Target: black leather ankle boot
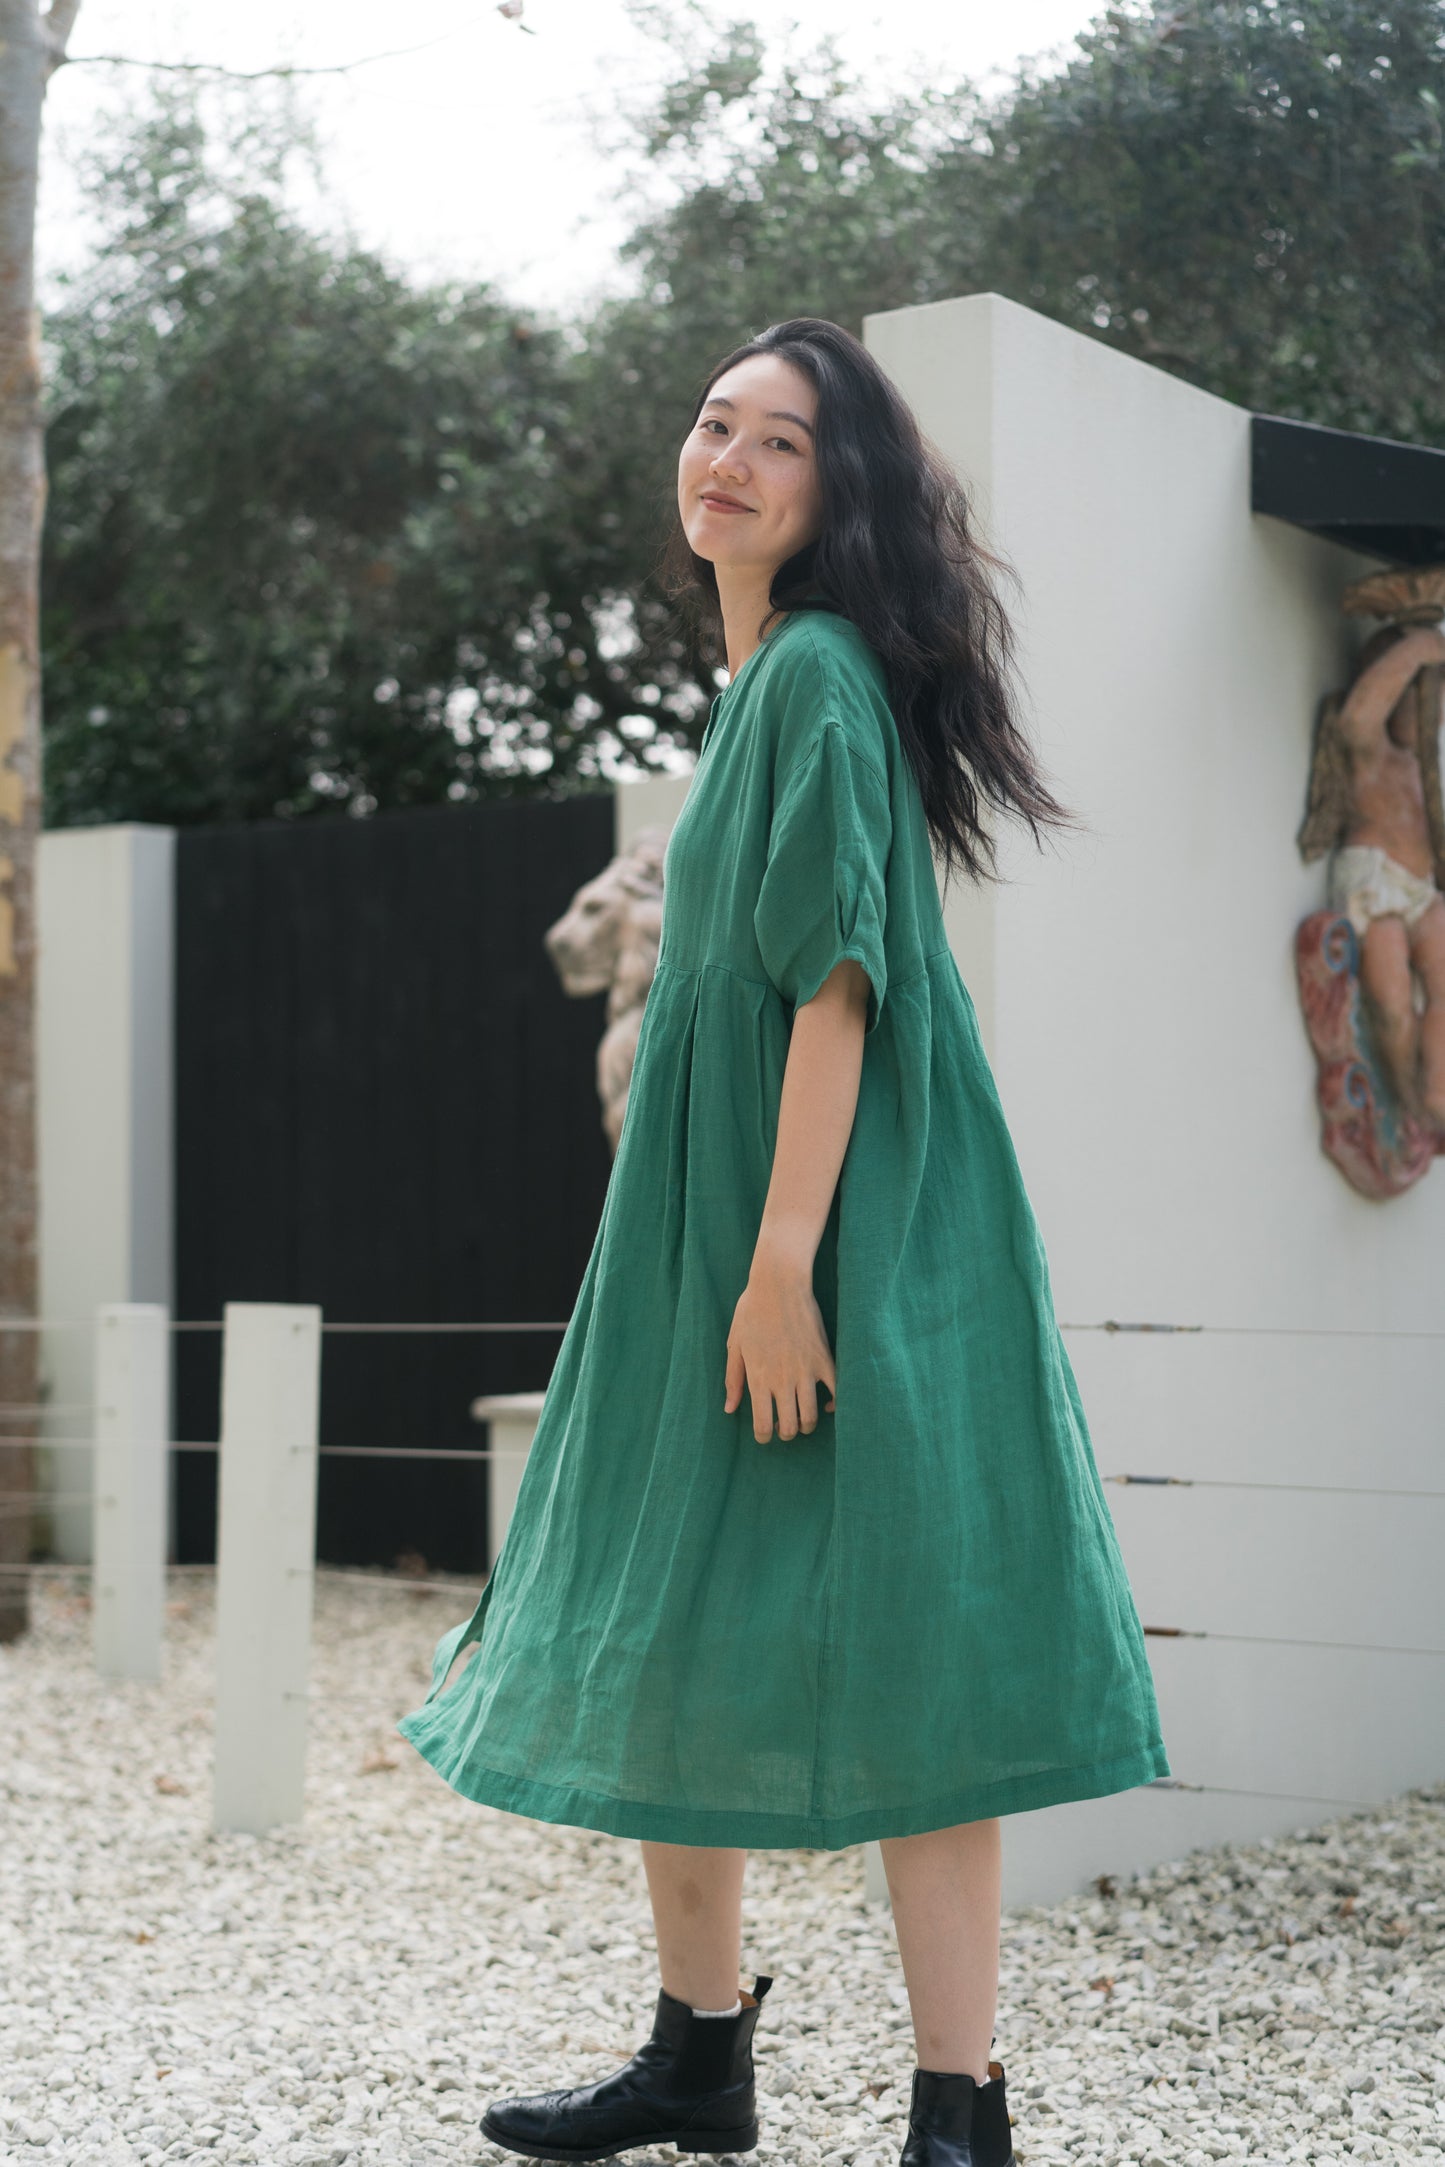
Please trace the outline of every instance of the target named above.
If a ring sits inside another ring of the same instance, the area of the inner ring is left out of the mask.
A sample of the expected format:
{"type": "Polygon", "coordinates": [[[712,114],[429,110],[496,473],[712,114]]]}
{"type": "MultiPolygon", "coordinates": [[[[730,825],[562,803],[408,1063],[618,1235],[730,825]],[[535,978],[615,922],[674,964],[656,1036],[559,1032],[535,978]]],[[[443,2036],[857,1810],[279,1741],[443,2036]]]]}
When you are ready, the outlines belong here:
{"type": "Polygon", "coordinates": [[[695,2016],[690,2006],[660,1988],[651,2038],[619,2070],[587,2086],[495,2101],[481,2120],[481,2133],[494,2143],[534,2159],[582,2161],[603,2160],[631,2147],[666,2143],[688,2153],[743,2153],[757,2146],[758,2128],[751,2046],[760,2006],[773,1981],[759,1974],[750,1993],[740,1988],[741,2010],[733,2018],[695,2016]]]}
{"type": "Polygon", "coordinates": [[[969,2073],[943,2073],[917,2068],[913,2075],[908,2132],[900,2158],[900,2167],[1015,2167],[1002,2064],[988,2062],[989,2081],[981,2086],[969,2073]]]}

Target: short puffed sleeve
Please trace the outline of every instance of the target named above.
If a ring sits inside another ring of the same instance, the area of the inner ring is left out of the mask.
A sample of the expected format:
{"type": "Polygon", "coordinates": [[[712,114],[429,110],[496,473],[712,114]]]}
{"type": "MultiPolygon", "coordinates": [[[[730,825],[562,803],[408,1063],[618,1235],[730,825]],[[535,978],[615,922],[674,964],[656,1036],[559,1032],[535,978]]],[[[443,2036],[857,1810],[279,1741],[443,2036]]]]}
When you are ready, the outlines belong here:
{"type": "Polygon", "coordinates": [[[853,746],[837,721],[824,723],[786,781],[772,814],[766,865],[752,923],[769,982],[795,1008],[812,998],[841,959],[851,956],[861,964],[870,980],[866,1032],[875,1029],[886,993],[887,971],[884,948],[887,867],[893,835],[888,783],[877,767],[853,746]]]}

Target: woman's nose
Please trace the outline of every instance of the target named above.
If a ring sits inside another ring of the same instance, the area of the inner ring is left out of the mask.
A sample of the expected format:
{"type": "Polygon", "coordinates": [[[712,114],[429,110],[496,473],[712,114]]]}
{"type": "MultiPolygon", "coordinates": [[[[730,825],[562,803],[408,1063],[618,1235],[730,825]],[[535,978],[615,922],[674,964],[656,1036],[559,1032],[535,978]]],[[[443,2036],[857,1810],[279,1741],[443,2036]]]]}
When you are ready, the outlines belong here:
{"type": "Polygon", "coordinates": [[[710,470],[719,477],[725,474],[735,477],[742,477],[747,473],[746,459],[733,443],[721,447],[710,463],[710,470]]]}

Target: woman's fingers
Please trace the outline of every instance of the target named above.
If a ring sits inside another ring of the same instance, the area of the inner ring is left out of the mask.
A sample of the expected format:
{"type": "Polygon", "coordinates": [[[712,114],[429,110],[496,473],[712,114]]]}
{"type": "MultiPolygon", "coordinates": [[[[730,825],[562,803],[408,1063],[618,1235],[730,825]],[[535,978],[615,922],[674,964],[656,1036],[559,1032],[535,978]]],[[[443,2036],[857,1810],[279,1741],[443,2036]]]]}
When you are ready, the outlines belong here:
{"type": "Polygon", "coordinates": [[[777,1397],[778,1419],[778,1436],[780,1441],[789,1442],[796,1438],[806,1426],[800,1422],[799,1409],[800,1393],[790,1385],[785,1387],[777,1397]]]}
{"type": "Polygon", "coordinates": [[[746,1391],[750,1399],[755,1441],[761,1444],[814,1435],[821,1413],[832,1414],[836,1407],[835,1367],[822,1319],[810,1290],[806,1299],[811,1315],[778,1317],[774,1303],[758,1303],[751,1285],[739,1299],[727,1341],[724,1413],[736,1412],[746,1391]],[[822,1381],[829,1397],[820,1410],[817,1386],[822,1381]]]}
{"type": "MultiPolygon", "coordinates": [[[[799,1436],[811,1436],[819,1426],[819,1407],[816,1378],[806,1377],[796,1385],[785,1384],[769,1392],[749,1387],[753,1402],[755,1439],[761,1443],[771,1442],[774,1433],[772,1408],[777,1407],[776,1431],[780,1441],[789,1442],[799,1436]]],[[[833,1414],[836,1404],[831,1375],[832,1363],[819,1365],[818,1376],[828,1385],[829,1397],[823,1412],[833,1414]]]]}
{"type": "Polygon", "coordinates": [[[746,1380],[746,1370],[740,1346],[731,1337],[728,1342],[728,1348],[725,1379],[725,1397],[724,1412],[730,1413],[735,1411],[739,1405],[746,1380]]]}

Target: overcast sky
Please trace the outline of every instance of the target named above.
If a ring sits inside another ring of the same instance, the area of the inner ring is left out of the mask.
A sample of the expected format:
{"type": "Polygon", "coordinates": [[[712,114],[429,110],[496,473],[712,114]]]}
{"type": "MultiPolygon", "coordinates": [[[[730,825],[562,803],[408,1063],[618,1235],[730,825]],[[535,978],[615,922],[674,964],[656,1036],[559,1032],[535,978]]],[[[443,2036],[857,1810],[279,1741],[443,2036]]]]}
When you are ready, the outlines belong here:
{"type": "MultiPolygon", "coordinates": [[[[671,63],[630,21],[622,0],[523,0],[531,36],[500,16],[492,0],[254,0],[227,8],[198,0],[83,0],[71,52],[218,62],[239,70],[285,63],[320,66],[425,46],[305,85],[305,102],[321,123],[329,185],[360,240],[413,269],[492,279],[530,306],[564,307],[617,280],[614,253],[627,221],[607,200],[613,177],[585,130],[583,108],[617,86],[655,81],[671,63]]],[[[872,0],[734,0],[707,13],[719,20],[751,18],[783,39],[792,23],[808,38],[835,27],[849,59],[891,79],[923,66],[935,80],[960,75],[997,81],[1023,56],[1061,53],[1102,7],[1099,0],[898,0],[885,12],[872,0]]],[[[47,105],[40,225],[41,271],[74,260],[85,246],[83,207],[70,177],[72,161],[104,105],[141,88],[139,70],[67,65],[52,82],[47,105]]]]}

